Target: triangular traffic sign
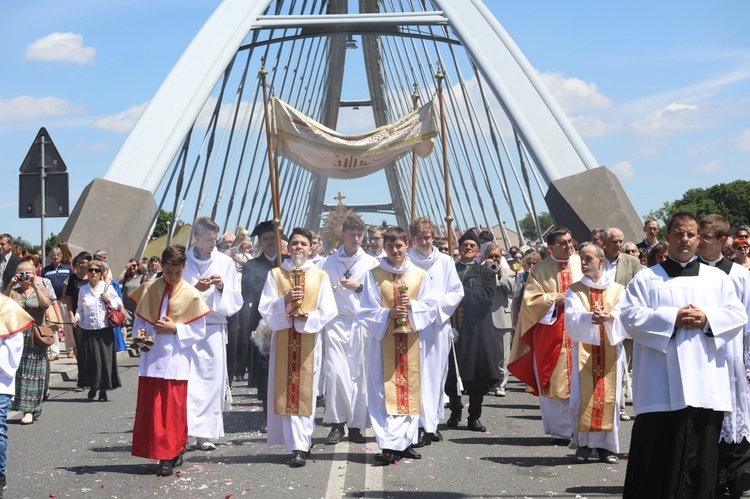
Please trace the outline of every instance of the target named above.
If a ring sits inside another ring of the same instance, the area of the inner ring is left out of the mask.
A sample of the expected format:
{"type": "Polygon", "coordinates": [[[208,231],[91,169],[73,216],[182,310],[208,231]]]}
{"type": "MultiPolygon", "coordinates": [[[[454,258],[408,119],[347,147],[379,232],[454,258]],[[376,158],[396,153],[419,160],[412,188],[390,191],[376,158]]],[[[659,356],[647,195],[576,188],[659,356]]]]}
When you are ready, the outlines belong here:
{"type": "Polygon", "coordinates": [[[22,173],[41,173],[41,144],[44,139],[44,148],[45,152],[44,165],[47,167],[47,171],[58,172],[63,172],[67,171],[66,166],[45,128],[41,127],[26,156],[19,170],[22,173]]]}

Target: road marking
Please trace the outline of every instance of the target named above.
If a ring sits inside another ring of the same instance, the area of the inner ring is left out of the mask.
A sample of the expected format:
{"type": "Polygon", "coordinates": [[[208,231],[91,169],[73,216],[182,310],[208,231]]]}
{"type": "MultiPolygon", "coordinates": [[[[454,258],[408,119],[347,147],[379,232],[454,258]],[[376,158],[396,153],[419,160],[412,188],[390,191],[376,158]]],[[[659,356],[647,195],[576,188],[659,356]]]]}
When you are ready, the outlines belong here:
{"type": "MultiPolygon", "coordinates": [[[[383,498],[383,470],[384,466],[374,465],[374,455],[380,452],[376,442],[373,441],[368,444],[367,457],[365,465],[365,484],[363,497],[368,498],[383,498]]],[[[366,437],[371,438],[375,438],[371,428],[368,428],[365,432],[366,437]]]]}
{"type": "Polygon", "coordinates": [[[344,439],[334,446],[333,451],[332,463],[326,493],[326,499],[339,499],[344,496],[345,479],[347,474],[348,462],[349,442],[344,439]]]}

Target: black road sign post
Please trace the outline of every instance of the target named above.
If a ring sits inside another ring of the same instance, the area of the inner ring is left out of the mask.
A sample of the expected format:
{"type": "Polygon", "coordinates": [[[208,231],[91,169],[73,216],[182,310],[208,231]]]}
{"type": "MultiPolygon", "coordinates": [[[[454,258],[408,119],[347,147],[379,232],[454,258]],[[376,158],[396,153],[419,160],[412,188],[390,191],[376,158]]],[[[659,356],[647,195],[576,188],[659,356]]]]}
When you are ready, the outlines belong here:
{"type": "Polygon", "coordinates": [[[45,128],[41,127],[20,168],[19,185],[19,218],[41,218],[41,245],[43,258],[42,262],[46,261],[45,217],[67,217],[69,213],[69,197],[67,168],[45,128]],[[51,213],[47,214],[48,205],[52,208],[51,213]]]}

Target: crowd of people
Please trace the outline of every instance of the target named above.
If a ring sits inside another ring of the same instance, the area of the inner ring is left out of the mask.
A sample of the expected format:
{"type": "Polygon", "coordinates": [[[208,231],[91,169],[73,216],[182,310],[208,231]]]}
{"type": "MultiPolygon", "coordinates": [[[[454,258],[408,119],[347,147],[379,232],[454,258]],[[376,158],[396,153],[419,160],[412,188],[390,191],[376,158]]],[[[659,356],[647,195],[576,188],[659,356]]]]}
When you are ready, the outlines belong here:
{"type": "Polygon", "coordinates": [[[0,482],[4,483],[5,417],[8,409],[23,411],[22,425],[38,419],[48,388],[49,363],[64,355],[78,359],[78,384],[89,400],[108,401],[108,393],[120,386],[116,352],[125,348],[125,333],[141,356],[132,455],[158,461],[156,474],[167,477],[181,464],[187,447],[210,451],[224,435],[223,412],[230,409],[232,384],[244,382],[255,389],[266,418],[267,444],[287,447],[290,467],[304,467],[311,451],[316,407],[324,405],[323,424],[331,426],[325,443],[365,442],[364,429],[372,427],[380,452],[375,459],[384,465],[421,457],[418,449],[443,441],[439,424],[452,429],[462,424],[464,403],[468,402],[466,428],[485,433],[481,419],[484,396],[505,397],[509,374],[516,376],[539,401],[543,425],[552,445],[565,445],[574,451],[571,462],[586,463],[592,456],[615,466],[621,455],[618,433],[621,422],[632,420],[624,402],[631,397],[635,413],[625,486],[625,497],[679,496],[688,490],[700,497],[750,490],[750,410],[748,381],[750,290],[749,227],[734,229],[721,216],[677,213],[669,220],[665,241],[660,241],[658,221],[646,220],[642,242],[627,242],[620,228],[593,229],[590,240],[579,244],[564,226],[548,229],[544,245],[501,248],[488,231],[467,230],[459,239],[455,254],[429,218],[415,218],[408,228],[368,226],[355,214],[343,220],[340,242],[326,253],[320,235],[299,227],[284,235],[271,221],[260,223],[247,238],[224,233],[214,221],[202,216],[193,225],[194,244],[187,250],[175,245],[146,261],[131,259],[114,279],[103,250],[72,256],[64,242],[50,252],[50,264],[42,268],[38,256],[14,253],[11,235],[0,234],[1,309],[0,350],[7,350],[0,371],[0,482]],[[52,346],[39,345],[32,323],[56,330],[52,346]],[[124,322],[115,326],[108,316],[111,309],[123,311],[124,322]]]}

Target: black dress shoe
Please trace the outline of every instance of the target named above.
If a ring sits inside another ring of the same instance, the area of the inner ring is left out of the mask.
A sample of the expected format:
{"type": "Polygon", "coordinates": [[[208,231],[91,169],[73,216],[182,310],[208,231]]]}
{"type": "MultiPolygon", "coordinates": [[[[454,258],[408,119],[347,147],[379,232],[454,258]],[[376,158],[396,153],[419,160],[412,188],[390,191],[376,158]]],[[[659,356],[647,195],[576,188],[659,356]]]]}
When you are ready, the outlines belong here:
{"type": "Polygon", "coordinates": [[[107,393],[103,391],[100,391],[98,399],[100,401],[104,401],[104,402],[108,401],[107,393]]]}
{"type": "Polygon", "coordinates": [[[418,433],[418,438],[417,443],[411,445],[411,447],[415,448],[419,448],[423,447],[427,445],[431,445],[432,441],[429,434],[425,432],[423,428],[419,428],[418,433]]]}
{"type": "Polygon", "coordinates": [[[481,432],[486,432],[487,430],[485,426],[483,425],[479,419],[475,419],[473,420],[469,420],[468,423],[468,428],[470,431],[481,432]]]}
{"type": "Polygon", "coordinates": [[[90,400],[94,400],[96,396],[96,389],[91,389],[88,391],[87,398],[90,400]]]}
{"type": "Polygon", "coordinates": [[[458,426],[460,419],[461,418],[456,416],[452,415],[451,416],[447,421],[445,425],[449,428],[454,428],[458,426]]]}
{"type": "Polygon", "coordinates": [[[348,438],[350,442],[361,444],[366,443],[366,439],[359,428],[349,428],[348,438]]]}
{"type": "Polygon", "coordinates": [[[183,463],[184,449],[177,457],[172,460],[172,464],[173,468],[180,467],[184,464],[183,463]]]}
{"type": "Polygon", "coordinates": [[[567,447],[570,443],[570,439],[558,438],[552,438],[550,441],[551,445],[556,446],[565,446],[567,447]]]}
{"type": "Polygon", "coordinates": [[[294,450],[290,459],[287,463],[290,467],[296,468],[297,467],[302,467],[306,465],[306,461],[305,456],[306,452],[301,450],[294,450]]]}
{"type": "Polygon", "coordinates": [[[401,455],[403,458],[412,459],[421,459],[422,456],[413,449],[413,445],[408,447],[403,451],[401,451],[401,455]]]}
{"type": "Polygon", "coordinates": [[[334,445],[340,442],[344,435],[344,424],[334,424],[326,438],[325,443],[330,445],[334,445]]]}
{"type": "Polygon", "coordinates": [[[156,475],[159,476],[171,476],[173,473],[173,465],[172,460],[160,460],[157,466],[157,470],[156,475]]]}
{"type": "Polygon", "coordinates": [[[438,430],[436,430],[434,434],[433,432],[431,435],[431,441],[434,442],[438,442],[443,441],[443,437],[440,431],[438,430]]]}
{"type": "Polygon", "coordinates": [[[401,457],[400,453],[396,451],[387,449],[383,449],[380,454],[375,454],[374,459],[378,462],[386,464],[390,464],[395,463],[399,461],[401,457]]]}

